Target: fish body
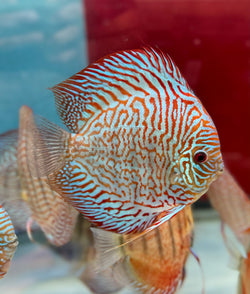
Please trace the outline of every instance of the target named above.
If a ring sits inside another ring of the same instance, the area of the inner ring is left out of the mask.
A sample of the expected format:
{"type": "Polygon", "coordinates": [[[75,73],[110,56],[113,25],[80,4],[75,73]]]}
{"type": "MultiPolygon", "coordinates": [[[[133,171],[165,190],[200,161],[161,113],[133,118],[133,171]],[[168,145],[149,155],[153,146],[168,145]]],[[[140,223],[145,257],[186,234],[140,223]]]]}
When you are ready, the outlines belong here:
{"type": "Polygon", "coordinates": [[[191,207],[187,206],[175,216],[152,231],[128,243],[132,235],[123,235],[111,233],[97,228],[93,229],[96,252],[96,258],[95,262],[87,266],[87,267],[81,276],[84,282],[96,293],[112,293],[112,287],[115,289],[122,286],[129,286],[138,293],[162,293],[174,293],[180,286],[184,278],[184,269],[187,258],[190,252],[190,248],[192,244],[193,222],[191,207]],[[105,291],[106,287],[110,292],[105,291]]]}
{"type": "Polygon", "coordinates": [[[154,223],[160,213],[165,212],[164,220],[169,219],[184,207],[193,202],[206,192],[211,182],[215,180],[222,171],[223,166],[218,135],[212,120],[198,98],[194,94],[172,60],[161,52],[147,48],[115,53],[103,58],[89,66],[70,78],[52,88],[55,95],[57,110],[61,118],[72,133],[68,133],[52,124],[44,121],[37,127],[41,131],[40,135],[34,134],[34,147],[38,160],[38,168],[41,175],[47,175],[50,186],[94,224],[104,229],[120,233],[143,231],[154,223]]]}
{"type": "Polygon", "coordinates": [[[4,208],[0,205],[0,279],[4,277],[8,270],[10,265],[11,260],[15,252],[18,245],[17,237],[14,230],[11,220],[8,214],[4,208]]]}

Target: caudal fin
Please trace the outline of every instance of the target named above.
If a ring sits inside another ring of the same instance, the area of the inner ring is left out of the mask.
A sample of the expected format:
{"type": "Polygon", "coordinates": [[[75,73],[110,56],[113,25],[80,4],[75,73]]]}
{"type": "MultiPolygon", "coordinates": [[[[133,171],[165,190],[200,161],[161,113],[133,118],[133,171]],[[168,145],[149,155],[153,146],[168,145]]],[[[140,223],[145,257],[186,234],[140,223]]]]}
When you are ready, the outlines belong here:
{"type": "Polygon", "coordinates": [[[25,130],[25,134],[22,134],[21,139],[22,137],[26,138],[25,147],[29,156],[29,167],[34,177],[39,177],[46,176],[54,171],[58,169],[63,165],[64,161],[64,157],[67,145],[67,139],[70,134],[55,124],[40,116],[34,116],[32,110],[26,106],[22,106],[20,110],[20,128],[25,130]]]}

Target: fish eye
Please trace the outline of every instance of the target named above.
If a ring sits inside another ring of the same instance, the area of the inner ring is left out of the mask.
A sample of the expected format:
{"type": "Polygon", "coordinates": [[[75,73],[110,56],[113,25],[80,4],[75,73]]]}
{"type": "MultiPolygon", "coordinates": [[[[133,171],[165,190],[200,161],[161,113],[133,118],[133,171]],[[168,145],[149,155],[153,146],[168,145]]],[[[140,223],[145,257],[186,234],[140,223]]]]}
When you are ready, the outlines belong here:
{"type": "Polygon", "coordinates": [[[208,157],[207,153],[204,151],[199,150],[197,151],[196,151],[193,158],[194,158],[195,163],[203,163],[207,161],[208,157]]]}

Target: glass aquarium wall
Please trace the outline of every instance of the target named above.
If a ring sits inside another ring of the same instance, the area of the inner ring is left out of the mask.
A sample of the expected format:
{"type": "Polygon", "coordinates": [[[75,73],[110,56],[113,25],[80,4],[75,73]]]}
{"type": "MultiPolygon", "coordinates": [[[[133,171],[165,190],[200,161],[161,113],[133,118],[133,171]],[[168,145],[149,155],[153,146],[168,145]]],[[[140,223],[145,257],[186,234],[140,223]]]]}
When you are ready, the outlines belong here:
{"type": "Polygon", "coordinates": [[[18,112],[20,107],[25,104],[31,107],[34,111],[52,120],[57,122],[57,117],[54,105],[54,99],[52,93],[47,89],[58,83],[72,75],[86,66],[87,62],[84,24],[83,17],[83,7],[80,0],[45,0],[41,1],[25,0],[4,0],[0,2],[0,133],[18,127],[18,112]]]}

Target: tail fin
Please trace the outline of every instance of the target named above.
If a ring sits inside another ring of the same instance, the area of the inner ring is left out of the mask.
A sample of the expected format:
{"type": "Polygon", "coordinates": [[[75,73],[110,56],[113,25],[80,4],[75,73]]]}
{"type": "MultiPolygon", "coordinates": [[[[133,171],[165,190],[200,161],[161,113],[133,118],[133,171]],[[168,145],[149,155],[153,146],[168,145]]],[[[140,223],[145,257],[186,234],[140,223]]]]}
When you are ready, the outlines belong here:
{"type": "Polygon", "coordinates": [[[80,279],[95,293],[101,294],[112,293],[116,292],[123,288],[131,283],[129,279],[126,271],[124,265],[124,261],[125,255],[124,251],[120,249],[118,245],[119,245],[121,241],[122,235],[106,231],[101,229],[95,228],[90,228],[93,234],[95,246],[95,253],[94,260],[89,263],[81,275],[80,279]],[[113,248],[117,248],[114,251],[113,248]]]}
{"type": "Polygon", "coordinates": [[[120,247],[121,244],[120,239],[122,235],[106,231],[101,229],[95,228],[91,228],[92,233],[93,233],[97,259],[98,261],[98,266],[97,270],[102,270],[107,268],[111,266],[124,257],[122,249],[120,247]]]}
{"type": "MultiPolygon", "coordinates": [[[[35,177],[39,177],[46,176],[54,171],[58,169],[63,165],[64,161],[64,157],[69,133],[62,129],[58,126],[42,117],[38,116],[34,117],[31,109],[26,106],[22,106],[20,110],[20,129],[25,130],[26,134],[24,134],[26,137],[25,147],[29,156],[29,167],[35,177]]],[[[19,137],[22,141],[22,133],[19,137]]]]}
{"type": "Polygon", "coordinates": [[[103,294],[116,293],[126,286],[126,282],[125,284],[123,283],[124,277],[121,279],[118,278],[117,273],[117,267],[119,272],[120,271],[122,267],[121,267],[120,263],[114,265],[102,271],[98,272],[97,273],[91,263],[87,265],[87,266],[82,274],[80,278],[89,288],[94,293],[103,294]]]}

